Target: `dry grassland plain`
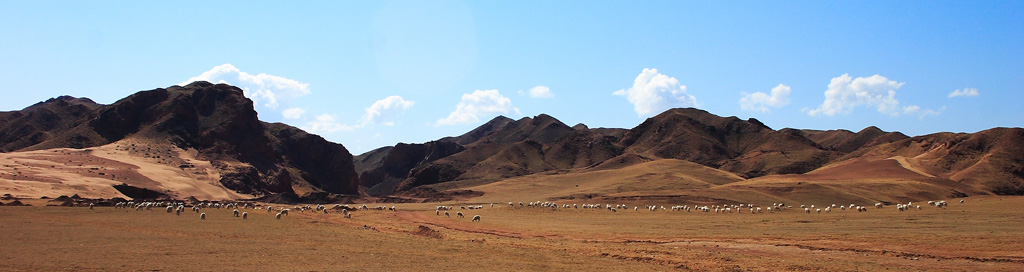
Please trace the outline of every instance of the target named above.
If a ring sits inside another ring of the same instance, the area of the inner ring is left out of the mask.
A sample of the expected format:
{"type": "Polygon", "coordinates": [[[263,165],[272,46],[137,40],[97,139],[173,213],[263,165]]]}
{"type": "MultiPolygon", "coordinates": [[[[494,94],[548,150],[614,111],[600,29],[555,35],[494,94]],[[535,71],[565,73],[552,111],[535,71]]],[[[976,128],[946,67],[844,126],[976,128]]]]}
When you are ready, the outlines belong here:
{"type": "MultiPolygon", "coordinates": [[[[353,212],[352,218],[344,218],[343,213],[293,212],[277,221],[271,211],[247,209],[249,219],[233,218],[231,209],[206,208],[207,220],[188,210],[177,216],[162,209],[142,210],[101,207],[46,207],[45,200],[21,200],[35,206],[27,207],[0,206],[0,270],[7,271],[513,271],[654,271],[677,270],[716,271],[1024,271],[1024,197],[969,196],[964,205],[951,198],[949,208],[938,208],[921,203],[923,209],[900,212],[893,206],[861,212],[846,210],[807,214],[795,209],[772,213],[715,213],[630,209],[613,212],[606,209],[557,209],[533,207],[509,207],[507,203],[466,203],[392,204],[398,211],[374,210],[353,212]],[[437,205],[454,206],[450,217],[434,213],[437,205]],[[483,209],[463,210],[460,206],[481,205],[483,209]],[[481,222],[470,222],[473,215],[481,215],[481,222]],[[458,219],[456,211],[467,215],[458,219]]],[[[561,202],[570,205],[583,202],[561,202]]]]}

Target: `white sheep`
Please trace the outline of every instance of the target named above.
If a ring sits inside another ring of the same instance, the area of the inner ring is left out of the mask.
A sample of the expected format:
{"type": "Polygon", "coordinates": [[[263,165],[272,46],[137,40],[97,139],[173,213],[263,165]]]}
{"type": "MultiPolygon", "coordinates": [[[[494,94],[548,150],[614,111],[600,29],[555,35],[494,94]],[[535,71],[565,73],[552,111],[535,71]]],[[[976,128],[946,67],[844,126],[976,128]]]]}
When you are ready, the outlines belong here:
{"type": "Polygon", "coordinates": [[[242,212],[241,215],[242,219],[247,219],[247,212],[242,212]]]}
{"type": "Polygon", "coordinates": [[[450,213],[447,211],[445,211],[444,214],[446,217],[450,218],[450,213]]]}
{"type": "Polygon", "coordinates": [[[472,219],[473,222],[479,222],[481,220],[481,216],[479,215],[475,215],[472,219]]]}
{"type": "Polygon", "coordinates": [[[238,211],[240,210],[234,209],[233,212],[233,217],[239,217],[240,212],[238,211]]]}
{"type": "Polygon", "coordinates": [[[92,203],[89,204],[89,209],[92,210],[94,208],[94,204],[92,203]]]}
{"type": "Polygon", "coordinates": [[[458,212],[457,215],[458,218],[464,218],[464,214],[462,212],[458,212]]]}
{"type": "Polygon", "coordinates": [[[200,216],[201,220],[205,220],[206,219],[206,215],[205,213],[201,213],[200,216]]]}
{"type": "Polygon", "coordinates": [[[275,217],[279,220],[281,217],[282,213],[280,212],[278,213],[277,213],[275,217]]]}

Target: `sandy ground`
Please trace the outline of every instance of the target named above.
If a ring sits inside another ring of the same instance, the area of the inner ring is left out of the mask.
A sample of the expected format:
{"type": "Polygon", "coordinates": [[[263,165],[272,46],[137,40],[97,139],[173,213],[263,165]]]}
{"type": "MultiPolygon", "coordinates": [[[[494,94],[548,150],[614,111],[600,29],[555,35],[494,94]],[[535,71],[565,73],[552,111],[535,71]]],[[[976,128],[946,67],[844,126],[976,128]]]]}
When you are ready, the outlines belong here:
{"type": "Polygon", "coordinates": [[[198,199],[219,200],[251,198],[251,196],[234,192],[219,184],[219,173],[208,162],[195,159],[195,151],[184,150],[170,145],[129,139],[100,147],[85,149],[55,149],[25,152],[0,153],[0,193],[26,198],[52,197],[77,195],[87,198],[102,198],[125,197],[112,185],[126,184],[165,193],[179,199],[185,199],[192,195],[198,199]]]}
{"type": "Polygon", "coordinates": [[[69,207],[43,207],[40,200],[26,201],[34,207],[0,207],[0,239],[6,243],[0,250],[0,270],[95,271],[339,271],[464,271],[663,271],[667,270],[728,271],[1024,271],[1024,210],[1024,197],[968,197],[963,205],[951,198],[949,208],[929,207],[899,213],[893,206],[861,212],[839,210],[830,213],[808,214],[792,210],[773,213],[714,213],[632,210],[530,208],[486,203],[440,203],[454,207],[450,217],[435,214],[436,204],[394,204],[398,211],[376,210],[354,212],[352,218],[344,218],[341,213],[301,212],[294,211],[278,221],[272,211],[243,209],[251,218],[244,220],[231,216],[231,210],[206,208],[206,221],[190,211],[179,216],[159,210],[69,207]],[[470,222],[473,215],[482,215],[482,222],[470,222]],[[482,209],[460,209],[469,205],[481,205],[482,209]]]}

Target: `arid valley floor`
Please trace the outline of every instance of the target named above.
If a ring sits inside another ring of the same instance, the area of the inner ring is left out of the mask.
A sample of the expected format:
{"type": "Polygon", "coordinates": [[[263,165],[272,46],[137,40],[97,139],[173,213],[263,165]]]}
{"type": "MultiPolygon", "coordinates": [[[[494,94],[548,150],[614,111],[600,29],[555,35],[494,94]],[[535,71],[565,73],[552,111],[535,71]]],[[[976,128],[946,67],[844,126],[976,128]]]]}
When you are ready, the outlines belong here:
{"type": "MultiPolygon", "coordinates": [[[[382,271],[405,270],[434,271],[637,271],[689,270],[710,271],[904,271],[927,270],[964,271],[1024,271],[1024,197],[981,196],[966,198],[963,204],[951,198],[947,209],[927,205],[899,213],[894,205],[861,212],[837,209],[828,213],[805,213],[799,207],[772,213],[725,213],[663,210],[625,209],[614,212],[604,209],[522,207],[505,203],[382,204],[396,207],[396,211],[370,209],[352,212],[352,218],[344,218],[341,212],[297,212],[291,204],[292,212],[279,220],[264,209],[241,209],[249,214],[248,219],[233,217],[231,209],[204,208],[205,221],[189,209],[177,216],[160,208],[138,210],[108,207],[46,207],[48,200],[22,199],[29,207],[0,206],[0,270],[9,271],[382,271]],[[438,205],[452,206],[451,217],[435,214],[438,205]],[[461,210],[460,206],[479,205],[483,209],[461,210]],[[482,216],[481,222],[470,222],[474,214],[482,216]],[[456,211],[466,214],[465,219],[456,217],[456,211]]],[[[557,205],[586,204],[568,201],[557,205]]]]}

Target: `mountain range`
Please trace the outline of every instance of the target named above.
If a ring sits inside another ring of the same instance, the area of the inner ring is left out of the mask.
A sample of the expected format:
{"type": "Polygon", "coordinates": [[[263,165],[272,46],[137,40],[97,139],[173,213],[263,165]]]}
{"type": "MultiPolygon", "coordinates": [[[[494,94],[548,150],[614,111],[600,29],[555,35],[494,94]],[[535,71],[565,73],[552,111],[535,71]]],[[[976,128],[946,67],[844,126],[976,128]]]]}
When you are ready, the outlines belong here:
{"type": "Polygon", "coordinates": [[[578,198],[654,197],[664,192],[723,199],[729,194],[713,195],[715,191],[744,189],[755,195],[785,199],[799,198],[802,191],[830,194],[839,198],[874,199],[905,199],[982,194],[1024,194],[1024,128],[994,128],[973,133],[938,133],[913,137],[869,126],[859,131],[838,130],[774,129],[755,119],[723,117],[695,108],[671,109],[647,119],[633,128],[590,128],[584,124],[569,126],[546,114],[514,120],[501,115],[464,134],[423,143],[400,143],[354,156],[343,146],[285,124],[262,122],[241,89],[229,85],[197,82],[188,85],[142,91],[105,106],[88,99],[64,96],[41,102],[19,111],[0,112],[0,151],[10,154],[60,148],[84,149],[132,141],[164,142],[179,150],[194,150],[196,160],[208,162],[216,169],[219,185],[236,192],[251,195],[324,193],[421,201],[501,195],[502,188],[512,189],[532,182],[557,183],[553,178],[573,179],[599,173],[595,178],[623,176],[595,188],[570,189],[547,198],[578,198]],[[867,186],[871,182],[901,187],[904,192],[895,195],[888,186],[867,186]],[[686,183],[659,183],[677,179],[686,183]]]}

